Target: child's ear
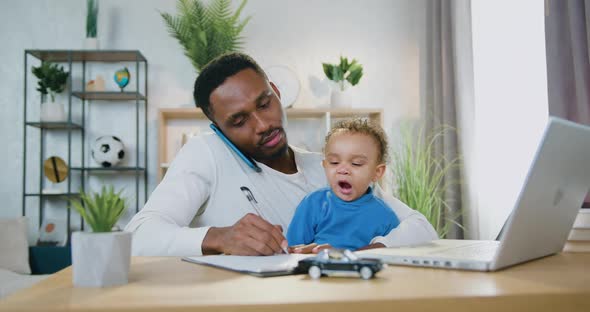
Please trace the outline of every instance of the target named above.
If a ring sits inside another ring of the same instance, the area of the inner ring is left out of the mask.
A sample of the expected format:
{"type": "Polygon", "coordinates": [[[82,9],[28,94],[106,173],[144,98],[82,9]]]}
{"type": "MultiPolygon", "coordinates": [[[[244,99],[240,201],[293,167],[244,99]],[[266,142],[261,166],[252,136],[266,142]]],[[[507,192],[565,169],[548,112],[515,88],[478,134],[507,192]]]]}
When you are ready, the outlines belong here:
{"type": "Polygon", "coordinates": [[[376,167],[375,171],[375,175],[372,181],[375,182],[377,182],[383,176],[385,172],[386,166],[385,164],[380,164],[376,167]]]}
{"type": "Polygon", "coordinates": [[[321,163],[323,168],[326,168],[326,161],[324,158],[321,163]]]}

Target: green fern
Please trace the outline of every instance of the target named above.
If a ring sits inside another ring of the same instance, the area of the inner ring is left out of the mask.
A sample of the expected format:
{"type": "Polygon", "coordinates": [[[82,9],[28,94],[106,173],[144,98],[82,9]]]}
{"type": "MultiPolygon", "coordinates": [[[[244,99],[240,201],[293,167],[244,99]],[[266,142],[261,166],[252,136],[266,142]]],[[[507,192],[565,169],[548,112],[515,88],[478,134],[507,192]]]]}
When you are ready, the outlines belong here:
{"type": "Polygon", "coordinates": [[[76,200],[69,200],[75,210],[79,213],[87,224],[92,228],[93,232],[110,232],[123,213],[127,209],[127,204],[122,196],[122,190],[115,193],[113,186],[107,187],[103,186],[100,193],[89,194],[87,193],[81,192],[80,197],[81,202],[76,200]]]}
{"type": "Polygon", "coordinates": [[[451,185],[459,183],[459,181],[447,181],[449,171],[459,165],[459,158],[448,160],[443,157],[435,157],[433,148],[436,141],[442,139],[443,134],[450,129],[448,127],[438,129],[426,135],[421,127],[417,134],[408,125],[404,125],[401,130],[401,138],[397,148],[392,151],[392,169],[396,186],[394,193],[396,197],[410,207],[422,213],[433,226],[440,237],[445,238],[452,224],[464,228],[454,220],[461,214],[450,212],[449,204],[445,199],[445,193],[451,185]]]}
{"type": "Polygon", "coordinates": [[[240,15],[248,0],[243,0],[237,10],[232,13],[230,0],[214,0],[207,6],[200,0],[177,0],[177,7],[178,16],[174,16],[168,13],[161,13],[170,34],[178,40],[183,49],[185,54],[190,60],[196,71],[199,72],[211,60],[224,53],[241,50],[244,42],[240,34],[251,18],[250,15],[240,22],[240,15]]]}

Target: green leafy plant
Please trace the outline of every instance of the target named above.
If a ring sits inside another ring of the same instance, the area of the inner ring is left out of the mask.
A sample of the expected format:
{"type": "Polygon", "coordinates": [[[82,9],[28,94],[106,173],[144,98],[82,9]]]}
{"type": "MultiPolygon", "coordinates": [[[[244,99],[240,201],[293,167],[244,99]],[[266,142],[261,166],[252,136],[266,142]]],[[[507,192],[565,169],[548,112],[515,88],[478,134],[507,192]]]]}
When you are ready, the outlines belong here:
{"type": "Polygon", "coordinates": [[[43,62],[41,66],[32,68],[32,73],[39,79],[38,84],[37,90],[44,96],[50,94],[52,102],[55,101],[55,95],[64,91],[65,87],[69,74],[68,72],[64,71],[63,66],[59,66],[55,64],[48,62],[43,62]]]}
{"type": "Polygon", "coordinates": [[[87,4],[86,25],[86,37],[89,38],[96,38],[97,36],[97,32],[98,6],[98,0],[87,0],[87,4]]]}
{"type": "Polygon", "coordinates": [[[445,131],[450,131],[450,127],[442,127],[426,134],[423,126],[417,130],[413,127],[404,124],[401,129],[401,133],[397,148],[393,147],[391,168],[396,188],[394,192],[397,198],[412,208],[422,213],[433,226],[440,238],[444,238],[453,224],[464,228],[454,220],[460,215],[451,212],[449,204],[445,198],[445,194],[451,185],[458,183],[458,181],[449,181],[448,173],[459,165],[459,158],[447,160],[443,155],[437,157],[434,153],[434,145],[436,141],[442,139],[445,131]]]}
{"type": "Polygon", "coordinates": [[[110,232],[123,213],[127,209],[127,204],[125,200],[121,195],[123,191],[115,192],[113,186],[107,187],[103,186],[100,193],[89,194],[84,192],[80,192],[80,201],[76,200],[69,200],[75,210],[79,213],[87,224],[92,228],[93,232],[110,232]]]}
{"type": "Polygon", "coordinates": [[[348,58],[340,56],[340,64],[322,63],[323,70],[327,78],[335,82],[339,85],[341,91],[344,91],[346,86],[345,83],[347,81],[353,86],[358,84],[363,74],[363,68],[361,64],[355,59],[349,62],[348,58]]]}
{"type": "Polygon", "coordinates": [[[237,10],[232,13],[230,0],[213,0],[208,6],[203,4],[202,0],[177,0],[177,6],[178,16],[173,16],[167,13],[160,13],[164,20],[171,35],[178,40],[184,50],[185,55],[189,58],[197,72],[200,72],[203,67],[210,61],[221,54],[234,51],[239,51],[243,44],[243,39],[240,35],[243,29],[250,19],[250,15],[240,22],[240,15],[248,0],[243,0],[237,10]]]}

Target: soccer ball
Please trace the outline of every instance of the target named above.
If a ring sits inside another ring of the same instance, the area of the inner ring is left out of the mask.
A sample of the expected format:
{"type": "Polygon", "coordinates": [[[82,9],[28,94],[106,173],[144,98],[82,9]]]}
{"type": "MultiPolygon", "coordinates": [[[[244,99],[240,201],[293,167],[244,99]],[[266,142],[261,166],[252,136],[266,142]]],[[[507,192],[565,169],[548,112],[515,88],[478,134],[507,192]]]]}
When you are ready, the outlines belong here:
{"type": "Polygon", "coordinates": [[[91,153],[92,158],[101,166],[106,168],[115,166],[124,158],[125,154],[124,146],[122,142],[118,137],[114,136],[100,136],[95,142],[92,148],[91,153]]]}

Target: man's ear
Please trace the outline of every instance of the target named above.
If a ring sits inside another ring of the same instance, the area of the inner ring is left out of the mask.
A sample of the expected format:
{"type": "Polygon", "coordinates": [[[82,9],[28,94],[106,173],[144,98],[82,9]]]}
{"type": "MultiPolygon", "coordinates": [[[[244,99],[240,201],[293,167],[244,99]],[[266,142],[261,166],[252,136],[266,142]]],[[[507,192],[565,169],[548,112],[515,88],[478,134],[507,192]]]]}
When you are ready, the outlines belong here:
{"type": "Polygon", "coordinates": [[[386,166],[385,164],[380,164],[376,167],[375,171],[375,175],[372,181],[375,182],[377,182],[383,176],[385,172],[386,166]]]}
{"type": "Polygon", "coordinates": [[[277,95],[280,100],[281,96],[280,92],[278,88],[273,82],[269,81],[270,84],[272,88],[277,95]]]}

